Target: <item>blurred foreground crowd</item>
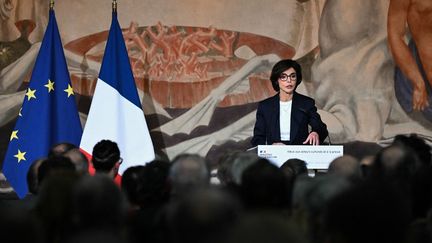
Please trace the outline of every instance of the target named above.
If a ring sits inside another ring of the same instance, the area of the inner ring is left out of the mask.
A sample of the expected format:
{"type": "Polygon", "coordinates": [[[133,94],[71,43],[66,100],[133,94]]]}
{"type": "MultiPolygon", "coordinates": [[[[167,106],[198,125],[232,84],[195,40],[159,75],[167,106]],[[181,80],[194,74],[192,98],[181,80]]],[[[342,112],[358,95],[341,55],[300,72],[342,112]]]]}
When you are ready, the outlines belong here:
{"type": "Polygon", "coordinates": [[[122,176],[120,186],[114,179],[122,159],[116,143],[103,139],[94,147],[92,163],[96,171],[94,175],[89,175],[87,158],[75,147],[68,144],[60,144],[53,147],[48,157],[34,162],[28,173],[28,185],[31,193],[23,200],[0,200],[0,242],[54,243],[58,242],[155,243],[219,243],[259,243],[263,242],[282,243],[432,243],[432,174],[430,145],[416,135],[398,135],[390,146],[382,148],[376,155],[358,159],[346,154],[331,162],[327,171],[311,175],[304,161],[297,159],[289,159],[280,168],[251,152],[229,152],[218,159],[217,170],[210,167],[204,158],[194,154],[180,154],[170,162],[158,159],[141,166],[129,167],[122,176]]]}

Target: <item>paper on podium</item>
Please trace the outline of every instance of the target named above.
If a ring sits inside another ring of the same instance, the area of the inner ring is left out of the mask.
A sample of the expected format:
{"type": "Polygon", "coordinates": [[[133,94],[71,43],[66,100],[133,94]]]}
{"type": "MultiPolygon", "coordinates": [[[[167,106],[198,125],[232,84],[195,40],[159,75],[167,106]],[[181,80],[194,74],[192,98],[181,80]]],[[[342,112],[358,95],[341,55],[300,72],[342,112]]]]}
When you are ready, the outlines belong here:
{"type": "Polygon", "coordinates": [[[329,164],[335,159],[343,155],[343,145],[322,145],[318,146],[302,145],[258,145],[257,153],[259,157],[265,158],[267,159],[279,167],[285,162],[289,159],[293,159],[294,158],[304,160],[307,164],[307,169],[328,169],[329,164]]]}

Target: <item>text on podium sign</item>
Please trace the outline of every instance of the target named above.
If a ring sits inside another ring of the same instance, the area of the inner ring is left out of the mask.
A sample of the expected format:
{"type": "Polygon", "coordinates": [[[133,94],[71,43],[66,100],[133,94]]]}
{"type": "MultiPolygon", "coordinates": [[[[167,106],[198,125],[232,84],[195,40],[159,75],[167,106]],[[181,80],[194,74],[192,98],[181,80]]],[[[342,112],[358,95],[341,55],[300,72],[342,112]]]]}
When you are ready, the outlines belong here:
{"type": "Polygon", "coordinates": [[[318,146],[302,145],[258,145],[257,152],[258,156],[267,159],[279,167],[285,162],[289,159],[299,159],[304,160],[307,164],[307,169],[328,169],[329,164],[336,158],[343,156],[343,146],[339,145],[322,145],[318,146]]]}

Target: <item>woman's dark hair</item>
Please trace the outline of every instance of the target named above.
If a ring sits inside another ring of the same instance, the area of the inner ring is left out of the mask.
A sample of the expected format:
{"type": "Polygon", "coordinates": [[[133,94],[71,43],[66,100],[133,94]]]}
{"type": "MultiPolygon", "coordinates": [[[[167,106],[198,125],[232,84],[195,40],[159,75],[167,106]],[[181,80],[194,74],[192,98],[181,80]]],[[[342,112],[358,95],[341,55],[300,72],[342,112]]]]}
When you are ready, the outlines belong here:
{"type": "Polygon", "coordinates": [[[280,89],[278,84],[278,80],[280,76],[282,73],[290,68],[294,68],[295,71],[297,76],[296,82],[296,86],[295,89],[301,83],[302,79],[302,75],[301,68],[300,64],[293,60],[289,59],[285,59],[280,61],[273,66],[270,78],[270,80],[275,91],[279,92],[280,89]]]}

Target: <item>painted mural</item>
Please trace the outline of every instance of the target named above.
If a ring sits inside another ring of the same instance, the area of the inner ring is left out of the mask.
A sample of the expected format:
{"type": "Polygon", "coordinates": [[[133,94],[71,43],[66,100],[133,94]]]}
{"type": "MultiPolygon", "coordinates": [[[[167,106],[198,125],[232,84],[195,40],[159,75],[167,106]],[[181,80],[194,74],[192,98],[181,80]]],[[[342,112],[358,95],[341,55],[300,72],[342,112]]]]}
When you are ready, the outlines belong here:
{"type": "MultiPolygon", "coordinates": [[[[328,125],[331,144],[341,144],[353,141],[362,141],[386,144],[397,134],[416,133],[432,142],[431,88],[428,80],[432,80],[429,51],[423,44],[432,37],[423,28],[430,30],[432,15],[428,13],[429,28],[419,26],[418,22],[410,23],[411,29],[405,29],[406,22],[432,4],[427,1],[407,1],[416,3],[407,9],[401,8],[389,0],[346,1],[342,0],[234,0],[190,0],[174,1],[129,0],[119,2],[118,13],[140,97],[157,155],[171,159],[181,153],[197,153],[214,162],[228,150],[245,150],[249,148],[253,129],[257,102],[275,94],[268,79],[272,65],[284,58],[293,58],[300,62],[304,70],[304,79],[297,91],[315,98],[323,121],[328,125]],[[408,65],[406,60],[411,60],[417,65],[408,65]]],[[[27,83],[47,21],[48,6],[45,0],[0,0],[0,155],[2,159],[22,101],[27,83]]],[[[56,1],[55,10],[83,126],[85,122],[100,67],[111,18],[111,2],[102,0],[56,1]]]]}

